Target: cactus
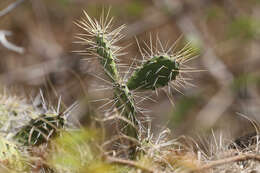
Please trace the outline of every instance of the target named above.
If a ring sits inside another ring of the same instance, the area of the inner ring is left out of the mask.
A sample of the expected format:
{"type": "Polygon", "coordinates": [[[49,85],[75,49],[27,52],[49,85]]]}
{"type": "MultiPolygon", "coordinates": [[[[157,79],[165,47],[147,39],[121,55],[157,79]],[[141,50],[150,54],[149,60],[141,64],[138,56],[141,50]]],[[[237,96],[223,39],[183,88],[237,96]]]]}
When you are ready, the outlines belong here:
{"type": "Polygon", "coordinates": [[[133,122],[133,125],[129,124],[130,127],[127,126],[126,132],[129,136],[137,138],[138,135],[137,130],[135,126],[138,125],[138,121],[136,117],[137,112],[135,107],[134,104],[134,99],[126,85],[122,85],[118,84],[116,85],[114,90],[115,94],[114,94],[117,100],[116,106],[119,112],[121,112],[120,114],[124,115],[130,122],[133,122]]]}
{"type": "Polygon", "coordinates": [[[48,141],[48,140],[56,135],[58,130],[62,128],[64,124],[64,119],[61,115],[56,116],[50,115],[52,116],[42,115],[37,118],[32,120],[22,128],[18,131],[18,132],[14,137],[16,140],[24,145],[39,145],[43,143],[48,141]]]}
{"type": "Polygon", "coordinates": [[[170,57],[164,56],[156,56],[148,60],[138,69],[132,75],[127,82],[127,85],[130,90],[138,89],[142,90],[146,90],[150,89],[154,90],[157,88],[165,86],[171,81],[176,79],[176,78],[179,73],[179,63],[175,60],[170,59],[170,57]]]}
{"type": "Polygon", "coordinates": [[[100,21],[93,19],[84,11],[84,17],[75,24],[83,29],[85,33],[77,35],[80,43],[86,46],[86,50],[80,52],[82,52],[98,57],[104,71],[112,83],[114,91],[114,99],[116,103],[115,105],[120,115],[124,116],[129,122],[123,122],[128,127],[123,132],[127,135],[138,139],[138,132],[139,122],[136,116],[138,113],[133,95],[135,90],[155,90],[162,87],[167,86],[170,82],[174,82],[178,80],[177,78],[182,71],[182,64],[189,58],[194,56],[194,49],[187,45],[177,53],[172,53],[172,47],[165,51],[156,51],[156,54],[153,53],[153,47],[149,48],[151,50],[151,54],[147,54],[146,59],[132,74],[127,81],[123,81],[120,77],[118,70],[118,62],[117,53],[122,49],[114,44],[123,37],[120,33],[124,26],[123,25],[114,30],[111,30],[111,25],[113,18],[109,19],[109,11],[104,18],[104,12],[101,16],[100,21]]]}
{"type": "MultiPolygon", "coordinates": [[[[43,110],[40,108],[35,107],[27,103],[25,99],[22,99],[16,96],[11,96],[6,94],[2,94],[0,90],[0,129],[1,133],[0,134],[4,137],[12,137],[13,140],[23,145],[39,145],[46,142],[51,138],[55,136],[60,129],[64,127],[64,118],[62,113],[57,113],[57,111],[47,109],[43,110]],[[46,112],[43,115],[42,111],[46,112]]],[[[45,104],[42,96],[42,105],[45,104]]],[[[43,105],[44,108],[47,105],[43,105]]]]}
{"type": "MultiPolygon", "coordinates": [[[[37,158],[33,155],[32,148],[40,145],[47,142],[54,137],[57,136],[58,132],[64,127],[64,120],[63,113],[57,113],[58,110],[56,111],[47,108],[43,99],[42,102],[43,108],[38,107],[28,104],[26,100],[16,96],[13,96],[4,91],[0,90],[0,157],[0,167],[4,166],[8,170],[16,172],[28,172],[33,167],[29,164],[34,164],[35,162],[32,157],[37,158]],[[46,112],[43,114],[42,112],[46,112]]],[[[1,168],[0,172],[2,172],[1,168]]],[[[7,170],[3,171],[6,172],[7,170]]]]}
{"type": "MultiPolygon", "coordinates": [[[[107,20],[108,16],[107,14],[105,21],[103,16],[99,22],[96,20],[92,20],[84,10],[85,16],[88,20],[82,19],[76,24],[87,32],[87,34],[80,34],[78,38],[83,41],[79,43],[81,43],[90,46],[87,50],[90,54],[98,56],[105,73],[110,79],[113,84],[114,92],[114,97],[116,101],[116,106],[119,112],[128,120],[129,120],[136,126],[138,125],[138,121],[136,118],[136,114],[137,110],[135,108],[133,96],[131,95],[127,86],[121,83],[121,79],[120,79],[116,62],[117,59],[116,54],[121,48],[114,45],[122,36],[120,32],[124,27],[124,25],[110,32],[109,33],[110,25],[113,19],[107,20]]],[[[138,133],[136,128],[126,123],[122,123],[126,126],[126,133],[130,136],[136,138],[138,137],[138,133]]]]}

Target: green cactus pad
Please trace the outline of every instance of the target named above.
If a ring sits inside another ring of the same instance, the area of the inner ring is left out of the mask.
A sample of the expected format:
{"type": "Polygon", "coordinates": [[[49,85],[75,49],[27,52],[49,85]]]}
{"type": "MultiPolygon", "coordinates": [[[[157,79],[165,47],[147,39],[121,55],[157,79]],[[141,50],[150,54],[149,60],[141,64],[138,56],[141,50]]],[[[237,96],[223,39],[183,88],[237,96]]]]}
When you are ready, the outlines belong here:
{"type": "Polygon", "coordinates": [[[168,85],[169,82],[176,79],[176,78],[179,73],[179,63],[174,59],[172,59],[168,56],[156,56],[146,61],[140,68],[136,70],[128,80],[127,83],[127,87],[131,90],[137,89],[142,90],[147,90],[151,89],[154,90],[157,88],[162,87],[168,85]]]}
{"type": "Polygon", "coordinates": [[[118,81],[119,76],[118,75],[117,67],[116,66],[115,59],[113,56],[112,50],[111,49],[111,45],[110,45],[108,40],[106,39],[104,34],[98,34],[97,38],[96,36],[97,46],[97,51],[98,55],[102,57],[101,59],[101,63],[103,66],[105,70],[105,72],[112,80],[113,81],[118,81]]]}
{"type": "Polygon", "coordinates": [[[63,127],[64,123],[64,121],[63,117],[59,116],[49,116],[43,115],[38,118],[34,119],[33,119],[17,133],[14,137],[17,141],[25,145],[39,145],[43,143],[48,141],[48,139],[53,137],[57,134],[57,130],[63,127]]]}

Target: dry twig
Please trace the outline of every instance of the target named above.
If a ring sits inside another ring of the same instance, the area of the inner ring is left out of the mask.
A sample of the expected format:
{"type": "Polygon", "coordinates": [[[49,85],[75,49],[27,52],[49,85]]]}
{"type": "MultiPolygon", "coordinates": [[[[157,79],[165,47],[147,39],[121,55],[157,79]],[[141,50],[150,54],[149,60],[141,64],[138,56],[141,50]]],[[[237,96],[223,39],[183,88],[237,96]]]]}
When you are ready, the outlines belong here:
{"type": "Polygon", "coordinates": [[[142,165],[137,162],[130,160],[126,160],[118,158],[108,156],[107,158],[106,156],[106,160],[111,163],[114,163],[124,165],[131,167],[133,167],[139,169],[140,169],[145,172],[150,173],[156,173],[157,171],[150,168],[146,167],[142,165]]]}
{"type": "Polygon", "coordinates": [[[6,39],[6,36],[8,36],[12,34],[10,31],[0,30],[0,43],[5,47],[10,50],[14,51],[21,54],[24,52],[24,48],[20,47],[17,46],[10,42],[6,39]]]}
{"type": "Polygon", "coordinates": [[[213,161],[209,163],[202,166],[196,170],[193,171],[196,172],[202,171],[216,167],[220,165],[227,164],[233,162],[244,161],[251,160],[260,161],[260,155],[252,154],[242,154],[240,155],[228,158],[226,158],[219,160],[213,161]]]}
{"type": "Polygon", "coordinates": [[[18,0],[8,6],[4,9],[0,11],[0,17],[1,17],[7,14],[22,3],[23,2],[25,1],[23,0],[18,0]]]}

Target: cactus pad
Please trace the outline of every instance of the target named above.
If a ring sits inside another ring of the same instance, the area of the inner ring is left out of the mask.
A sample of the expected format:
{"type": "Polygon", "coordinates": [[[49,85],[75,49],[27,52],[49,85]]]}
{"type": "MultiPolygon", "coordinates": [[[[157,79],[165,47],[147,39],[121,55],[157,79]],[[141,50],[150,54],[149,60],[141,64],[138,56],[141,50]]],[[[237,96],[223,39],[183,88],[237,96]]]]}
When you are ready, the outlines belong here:
{"type": "Polygon", "coordinates": [[[34,119],[33,119],[17,133],[14,137],[17,141],[25,145],[39,145],[43,143],[48,141],[48,139],[54,137],[57,133],[58,129],[62,128],[64,124],[64,120],[63,117],[59,116],[49,116],[43,115],[38,118],[34,119]]]}
{"type": "Polygon", "coordinates": [[[131,90],[139,89],[142,90],[147,90],[151,89],[154,90],[157,88],[165,86],[171,81],[176,79],[176,78],[179,73],[179,63],[174,59],[172,59],[168,56],[156,56],[148,60],[138,69],[137,69],[129,79],[127,83],[127,87],[131,90]]]}
{"type": "Polygon", "coordinates": [[[97,53],[100,57],[101,59],[101,63],[105,70],[106,74],[110,77],[112,81],[118,81],[118,77],[119,78],[117,69],[114,57],[113,58],[113,53],[111,49],[111,45],[110,47],[109,42],[105,37],[105,35],[101,33],[96,36],[97,48],[97,53]]]}

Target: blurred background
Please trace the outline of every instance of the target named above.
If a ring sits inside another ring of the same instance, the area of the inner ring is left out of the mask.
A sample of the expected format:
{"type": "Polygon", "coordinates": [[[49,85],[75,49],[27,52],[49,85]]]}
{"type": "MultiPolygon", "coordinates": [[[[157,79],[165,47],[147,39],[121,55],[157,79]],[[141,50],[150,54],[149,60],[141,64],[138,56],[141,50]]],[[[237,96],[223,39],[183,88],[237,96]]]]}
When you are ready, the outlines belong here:
{"type": "MultiPolygon", "coordinates": [[[[206,71],[188,74],[192,79],[191,83],[196,86],[187,86],[179,88],[180,92],[174,91],[174,107],[170,102],[167,96],[162,92],[157,95],[152,93],[151,97],[157,101],[156,103],[149,100],[143,102],[140,106],[149,110],[153,125],[153,130],[156,134],[163,127],[169,127],[174,135],[189,134],[200,134],[202,130],[209,133],[211,128],[220,130],[233,137],[246,133],[254,128],[248,119],[260,122],[260,68],[260,1],[256,0],[243,1],[219,0],[96,0],[1,0],[0,5],[0,85],[19,95],[23,95],[29,99],[36,97],[41,89],[49,103],[56,104],[60,95],[64,107],[68,107],[78,100],[95,100],[111,96],[105,91],[93,91],[97,85],[102,85],[102,81],[92,76],[98,71],[96,67],[84,60],[85,56],[80,56],[72,51],[84,49],[81,45],[72,43],[76,41],[75,34],[84,32],[73,23],[83,16],[83,8],[90,16],[99,17],[103,7],[111,7],[111,14],[114,18],[114,27],[126,24],[126,28],[122,33],[126,36],[118,44],[123,47],[129,46],[124,50],[128,55],[121,56],[120,60],[130,66],[133,58],[142,59],[134,37],[137,38],[141,46],[145,46],[143,42],[149,40],[149,34],[155,37],[157,33],[164,45],[166,42],[173,43],[179,38],[184,41],[189,41],[200,50],[198,57],[190,61],[188,65],[197,69],[206,71]]],[[[82,124],[88,124],[87,114],[92,114],[101,105],[90,104],[83,106],[86,113],[82,114],[80,120],[82,124]]]]}

